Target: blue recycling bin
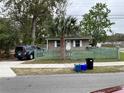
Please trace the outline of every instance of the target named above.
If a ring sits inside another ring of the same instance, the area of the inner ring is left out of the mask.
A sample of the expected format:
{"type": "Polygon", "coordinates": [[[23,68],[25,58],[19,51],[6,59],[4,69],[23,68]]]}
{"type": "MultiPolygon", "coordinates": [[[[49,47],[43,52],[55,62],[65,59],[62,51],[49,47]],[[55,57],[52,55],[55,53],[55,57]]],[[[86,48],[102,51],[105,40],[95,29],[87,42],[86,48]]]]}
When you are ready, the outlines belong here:
{"type": "Polygon", "coordinates": [[[82,64],[81,66],[81,70],[84,71],[88,70],[87,69],[87,64],[82,64]]]}
{"type": "Polygon", "coordinates": [[[74,71],[79,72],[88,70],[87,69],[87,64],[75,64],[74,67],[74,71]]]}
{"type": "Polygon", "coordinates": [[[81,72],[81,65],[79,64],[75,64],[74,67],[74,71],[79,72],[81,72]]]}

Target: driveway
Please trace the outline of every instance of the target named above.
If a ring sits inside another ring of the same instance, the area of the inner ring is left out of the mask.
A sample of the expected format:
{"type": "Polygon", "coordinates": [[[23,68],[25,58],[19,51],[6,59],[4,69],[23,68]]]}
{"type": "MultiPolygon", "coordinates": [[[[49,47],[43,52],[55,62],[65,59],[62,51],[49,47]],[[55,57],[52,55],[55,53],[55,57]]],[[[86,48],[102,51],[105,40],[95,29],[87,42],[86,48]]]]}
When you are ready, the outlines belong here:
{"type": "Polygon", "coordinates": [[[10,67],[16,66],[24,62],[24,61],[13,60],[9,61],[11,60],[7,61],[0,61],[0,77],[15,77],[16,75],[12,70],[10,67]]]}
{"type": "Polygon", "coordinates": [[[89,93],[91,91],[99,89],[113,86],[122,85],[124,84],[124,73],[112,73],[110,74],[83,74],[65,75],[56,75],[32,76],[19,77],[11,78],[4,78],[0,79],[0,93],[89,93]]]}

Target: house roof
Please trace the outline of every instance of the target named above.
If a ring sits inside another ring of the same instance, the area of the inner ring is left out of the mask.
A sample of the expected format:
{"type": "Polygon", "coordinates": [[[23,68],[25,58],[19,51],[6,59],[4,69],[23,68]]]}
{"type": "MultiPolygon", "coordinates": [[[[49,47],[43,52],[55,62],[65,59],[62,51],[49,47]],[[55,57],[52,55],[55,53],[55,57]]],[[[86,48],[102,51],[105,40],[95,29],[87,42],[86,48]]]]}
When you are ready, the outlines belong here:
{"type": "MultiPolygon", "coordinates": [[[[63,38],[66,40],[88,40],[92,38],[90,37],[74,37],[70,38],[71,37],[67,38],[63,38]]],[[[45,40],[60,40],[60,38],[48,38],[45,40]]]]}

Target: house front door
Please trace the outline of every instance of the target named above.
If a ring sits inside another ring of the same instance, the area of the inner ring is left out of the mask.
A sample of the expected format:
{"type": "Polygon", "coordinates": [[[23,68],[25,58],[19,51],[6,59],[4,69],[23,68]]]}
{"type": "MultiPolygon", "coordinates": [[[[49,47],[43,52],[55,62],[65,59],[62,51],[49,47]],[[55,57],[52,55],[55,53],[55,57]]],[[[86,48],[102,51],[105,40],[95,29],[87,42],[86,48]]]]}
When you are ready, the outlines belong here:
{"type": "Polygon", "coordinates": [[[66,41],[66,51],[70,51],[71,49],[71,41],[66,41]]]}

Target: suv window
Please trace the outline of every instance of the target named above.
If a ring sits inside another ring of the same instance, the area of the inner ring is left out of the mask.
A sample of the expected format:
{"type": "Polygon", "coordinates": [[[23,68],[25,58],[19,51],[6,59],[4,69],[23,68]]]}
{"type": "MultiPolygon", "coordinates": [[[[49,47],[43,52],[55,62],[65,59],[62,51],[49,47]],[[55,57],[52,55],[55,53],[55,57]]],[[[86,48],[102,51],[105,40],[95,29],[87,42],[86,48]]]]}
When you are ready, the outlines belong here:
{"type": "Polygon", "coordinates": [[[27,46],[26,49],[27,50],[32,50],[32,47],[31,46],[27,46]]]}
{"type": "Polygon", "coordinates": [[[23,47],[16,47],[15,51],[18,52],[19,51],[23,51],[23,47]]]}

